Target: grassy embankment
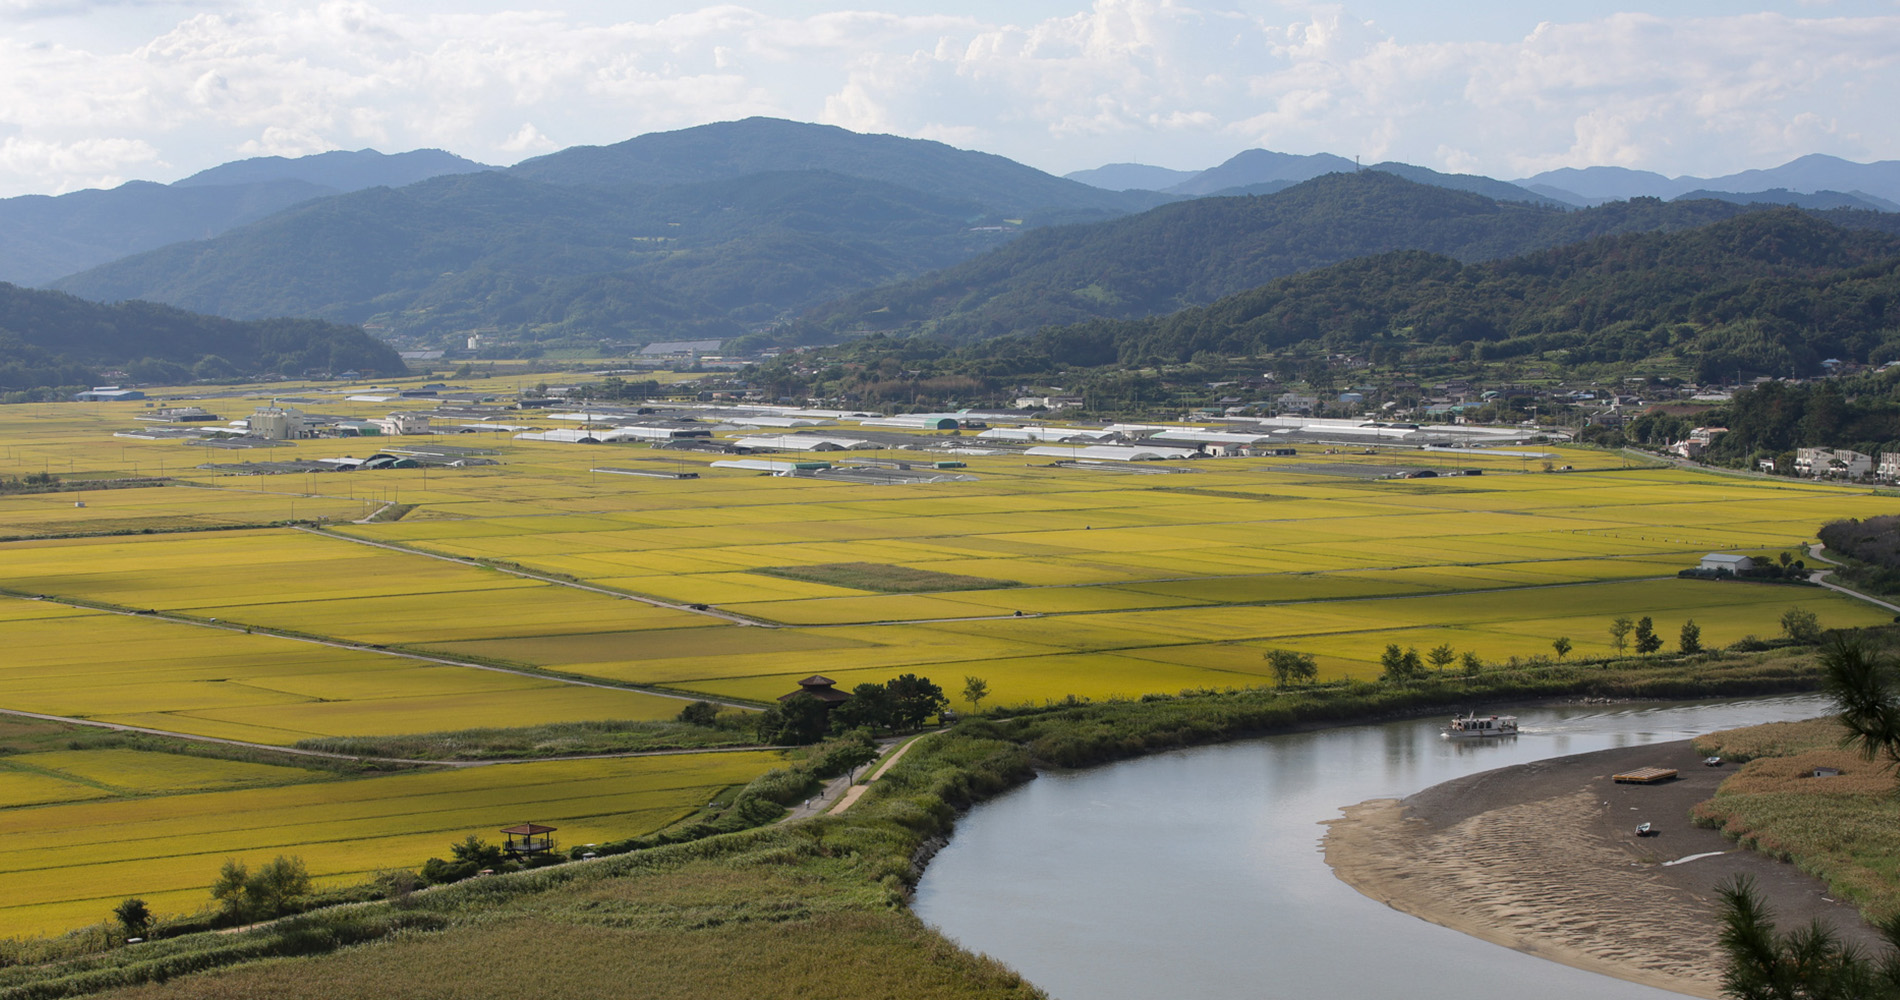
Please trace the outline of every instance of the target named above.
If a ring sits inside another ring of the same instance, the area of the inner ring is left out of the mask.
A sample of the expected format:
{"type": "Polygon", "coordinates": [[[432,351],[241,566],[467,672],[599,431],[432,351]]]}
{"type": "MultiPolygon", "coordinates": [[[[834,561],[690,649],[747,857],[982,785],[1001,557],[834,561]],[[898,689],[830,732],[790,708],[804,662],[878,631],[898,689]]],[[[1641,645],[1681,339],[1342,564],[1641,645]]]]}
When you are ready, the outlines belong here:
{"type": "Polygon", "coordinates": [[[613,720],[561,723],[515,728],[492,727],[409,735],[314,738],[296,742],[295,748],[356,756],[438,761],[496,760],[750,746],[757,742],[750,726],[745,724],[744,713],[726,712],[717,726],[702,726],[667,720],[613,720]]]}
{"type": "Polygon", "coordinates": [[[1748,763],[1722,784],[1714,798],[1697,806],[1693,818],[1701,825],[1717,828],[1746,847],[1778,857],[1827,882],[1836,894],[1855,903],[1871,921],[1900,914],[1900,778],[1879,759],[1870,761],[1840,746],[1846,731],[1833,718],[1751,727],[1711,735],[1696,741],[1698,751],[1748,763]],[[1816,768],[1838,769],[1837,776],[1816,777],[1816,768]]]}
{"type": "Polygon", "coordinates": [[[468,882],[303,916],[232,935],[195,934],[0,972],[0,1000],[80,995],[129,987],[112,995],[146,997],[510,997],[546,994],[552,983],[569,997],[620,996],[629,982],[639,982],[644,996],[694,998],[798,996],[1033,997],[1039,993],[1011,972],[930,933],[902,904],[931,842],[948,835],[960,810],[1032,777],[1036,765],[1078,766],[1273,731],[1542,698],[1687,698],[1813,689],[1819,675],[1804,650],[1741,655],[1565,664],[1398,685],[1353,683],[1284,692],[1256,689],[1094,703],[1078,701],[972,719],[920,743],[844,816],[725,833],[584,862],[468,882]],[[210,975],[176,977],[226,966],[210,975]]]}

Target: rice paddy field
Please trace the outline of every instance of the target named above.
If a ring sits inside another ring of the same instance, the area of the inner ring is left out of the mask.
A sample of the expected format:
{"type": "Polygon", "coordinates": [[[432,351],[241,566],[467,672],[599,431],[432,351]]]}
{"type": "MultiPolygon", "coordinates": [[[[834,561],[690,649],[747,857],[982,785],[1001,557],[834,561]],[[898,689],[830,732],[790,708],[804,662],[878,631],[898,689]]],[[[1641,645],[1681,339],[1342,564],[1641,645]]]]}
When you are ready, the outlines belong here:
{"type": "MultiPolygon", "coordinates": [[[[1712,550],[1772,555],[1806,543],[1825,521],[1900,511],[1900,498],[1857,488],[1646,467],[1598,450],[1543,448],[1552,458],[1402,451],[1203,461],[1163,475],[1064,467],[1018,454],[963,457],[972,481],[884,486],[710,468],[711,456],[626,445],[578,446],[475,433],[454,441],[494,450],[498,466],[240,477],[197,465],[262,458],[170,442],[112,438],[143,410],[136,404],[0,406],[0,478],[48,471],[70,481],[166,472],[173,486],[0,496],[1,619],[0,708],[280,746],[315,736],[371,736],[590,720],[667,718],[698,696],[766,704],[814,672],[849,686],[911,672],[934,678],[957,702],[966,675],[989,682],[988,706],[1268,684],[1267,651],[1286,647],[1315,655],[1322,679],[1377,676],[1386,645],[1471,652],[1486,662],[1552,654],[1552,640],[1569,638],[1572,658],[1610,655],[1612,618],[1650,616],[1669,650],[1691,618],[1709,647],[1778,634],[1781,613],[1799,605],[1832,627],[1885,623],[1890,611],[1817,588],[1681,580],[1675,574],[1712,550]],[[1417,481],[1375,478],[1393,465],[1484,473],[1417,481]],[[593,468],[646,463],[698,479],[600,475],[593,468]],[[388,503],[406,508],[399,520],[360,521],[388,503]]],[[[267,772],[167,773],[154,765],[27,754],[0,759],[0,818],[18,868],[0,868],[0,933],[37,933],[99,920],[125,894],[176,907],[201,896],[222,858],[297,853],[330,881],[419,862],[459,838],[530,819],[562,827],[565,838],[614,839],[654,829],[770,765],[768,754],[535,763],[437,773],[297,781],[267,772]]],[[[363,442],[291,441],[270,450],[275,458],[363,454],[363,442]]],[[[410,404],[350,405],[339,397],[292,405],[362,417],[410,404]]],[[[247,414],[256,397],[202,403],[228,417],[247,414]]]]}
{"type": "MultiPolygon", "coordinates": [[[[168,761],[108,759],[50,761],[47,768],[75,776],[109,767],[119,781],[175,793],[0,808],[0,834],[10,848],[0,863],[0,924],[11,936],[55,932],[97,921],[128,894],[137,894],[162,913],[191,913],[209,904],[208,888],[227,857],[255,866],[280,854],[300,856],[320,885],[361,881],[381,870],[414,866],[430,856],[446,856],[448,845],[474,832],[495,843],[499,827],[530,821],[558,828],[557,841],[563,845],[605,841],[659,829],[695,812],[723,788],[750,780],[780,761],[777,752],[752,752],[497,765],[459,770],[245,788],[257,775],[211,767],[187,774],[192,759],[151,753],[168,761]]],[[[0,771],[0,797],[11,791],[0,771]]]]}

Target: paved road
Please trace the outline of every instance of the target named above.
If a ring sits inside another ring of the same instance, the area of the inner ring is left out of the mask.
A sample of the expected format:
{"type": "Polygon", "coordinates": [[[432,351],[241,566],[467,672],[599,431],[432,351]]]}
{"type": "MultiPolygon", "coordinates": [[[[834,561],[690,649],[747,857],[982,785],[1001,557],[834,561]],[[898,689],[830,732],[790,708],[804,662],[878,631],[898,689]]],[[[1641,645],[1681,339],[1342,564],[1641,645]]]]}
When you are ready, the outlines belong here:
{"type": "MultiPolygon", "coordinates": [[[[1810,573],[1810,580],[1825,588],[1860,600],[1900,614],[1900,605],[1893,604],[1828,581],[1824,578],[1832,574],[1833,570],[1818,570],[1810,573]]],[[[1810,557],[1833,566],[1845,565],[1823,554],[1825,546],[1819,543],[1812,543],[1808,549],[1810,557]]]]}

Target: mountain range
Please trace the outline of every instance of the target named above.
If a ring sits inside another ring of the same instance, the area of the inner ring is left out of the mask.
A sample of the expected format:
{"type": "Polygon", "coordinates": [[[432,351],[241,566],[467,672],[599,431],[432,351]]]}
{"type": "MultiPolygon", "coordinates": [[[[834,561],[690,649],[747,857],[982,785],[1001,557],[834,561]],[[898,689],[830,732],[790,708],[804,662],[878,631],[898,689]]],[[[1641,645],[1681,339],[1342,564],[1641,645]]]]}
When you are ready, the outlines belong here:
{"type": "Polygon", "coordinates": [[[373,325],[405,338],[441,338],[470,329],[504,330],[550,341],[568,337],[646,341],[684,335],[728,337],[846,292],[953,264],[1035,226],[1119,217],[1169,200],[1147,192],[1115,193],[1048,175],[1006,159],[929,142],[767,119],[749,119],[639,137],[608,147],[576,147],[500,170],[437,177],[402,188],[373,188],[311,201],[207,240],[177,243],[59,279],[52,287],[97,300],[148,299],[240,319],[292,314],[373,325]]]}
{"type": "Polygon", "coordinates": [[[226,163],[166,185],[136,180],[112,189],[89,189],[58,196],[24,196],[0,200],[0,281],[36,285],[132,254],[186,240],[205,239],[312,199],[378,186],[401,186],[442,174],[489,170],[487,166],[435,149],[389,154],[365,150],[331,152],[294,159],[267,157],[226,163]]]}
{"type": "Polygon", "coordinates": [[[1538,175],[1516,184],[1391,162],[1363,168],[1340,157],[1248,150],[1209,170],[1192,173],[1121,164],[1063,179],[997,156],[930,142],[762,117],[639,136],[614,145],[573,148],[497,169],[431,150],[387,156],[371,151],[237,161],[169,185],[133,183],[108,191],[0,201],[0,278],[36,282],[99,301],[142,299],[239,319],[297,316],[364,325],[401,344],[442,344],[474,330],[512,340],[587,346],[733,337],[804,319],[769,339],[829,337],[865,330],[930,331],[962,339],[1094,318],[1136,318],[1201,304],[1274,278],[1362,255],[1417,248],[1477,262],[1607,233],[1679,229],[1735,216],[1757,201],[1872,217],[1852,225],[1889,225],[1881,177],[1893,164],[1852,164],[1824,157],[1733,177],[1786,188],[1749,193],[1609,168],[1538,175]],[[1577,206],[1619,186],[1685,199],[1577,206]],[[1856,184],[1857,194],[1803,187],[1813,178],[1856,184]]]}
{"type": "Polygon", "coordinates": [[[962,351],[962,362],[950,370],[1000,370],[1028,377],[1081,367],[1187,362],[1200,354],[1231,357],[1285,350],[1369,352],[1375,361],[1412,366],[1556,353],[1567,363],[1689,361],[1703,380],[1747,374],[1813,372],[1827,356],[1874,363],[1900,357],[1900,237],[1890,232],[1846,229],[1792,209],[1747,212],[1703,226],[1675,231],[1611,234],[1495,261],[1470,263],[1416,249],[1366,256],[1269,282],[1203,306],[1138,320],[1097,320],[993,340],[962,351]]]}
{"type": "MultiPolygon", "coordinates": [[[[1684,176],[1673,178],[1654,172],[1618,167],[1561,168],[1506,182],[1472,175],[1455,175],[1469,179],[1461,189],[1479,191],[1497,199],[1512,200],[1510,187],[1525,192],[1515,200],[1549,201],[1581,208],[1636,197],[1671,199],[1713,196],[1728,200],[1753,195],[1751,202],[1793,204],[1786,195],[1829,194],[1830,207],[1851,207],[1900,212],[1900,160],[1861,164],[1822,154],[1810,154],[1771,169],[1750,170],[1711,178],[1684,176]],[[1481,191],[1479,181],[1498,186],[1481,191]]],[[[1210,169],[1187,171],[1125,163],[1069,173],[1068,178],[1115,190],[1149,190],[1166,194],[1266,193],[1260,186],[1305,180],[1328,173],[1360,169],[1356,163],[1328,153],[1301,155],[1249,149],[1210,169]]],[[[1426,183],[1426,168],[1383,162],[1372,167],[1426,183]]]]}
{"type": "MultiPolygon", "coordinates": [[[[1424,250],[1469,262],[1507,257],[1611,234],[1690,229],[1744,214],[1749,207],[1721,200],[1612,202],[1592,209],[1564,210],[1420,184],[1380,170],[1323,175],[1266,197],[1197,199],[1096,225],[1055,227],[1028,233],[1005,247],[941,271],[848,296],[807,313],[804,322],[826,333],[911,332],[968,340],[1097,318],[1133,319],[1205,304],[1279,277],[1358,257],[1400,250],[1424,250]]],[[[1900,214],[1827,213],[1844,224],[1900,231],[1900,214]]]]}

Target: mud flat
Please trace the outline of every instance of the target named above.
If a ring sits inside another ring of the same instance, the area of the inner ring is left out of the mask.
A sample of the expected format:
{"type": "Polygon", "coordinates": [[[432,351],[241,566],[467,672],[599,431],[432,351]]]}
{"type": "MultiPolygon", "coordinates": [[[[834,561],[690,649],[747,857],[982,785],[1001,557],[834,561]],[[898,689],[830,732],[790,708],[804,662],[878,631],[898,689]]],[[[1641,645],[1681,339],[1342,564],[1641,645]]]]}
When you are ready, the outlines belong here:
{"type": "Polygon", "coordinates": [[[1710,797],[1734,767],[1706,768],[1688,740],[1607,750],[1513,766],[1445,782],[1404,799],[1374,799],[1346,809],[1325,836],[1325,858],[1338,877],[1363,894],[1426,920],[1505,946],[1586,970],[1694,996],[1719,997],[1721,968],[1716,886],[1735,874],[1752,874],[1784,930],[1819,919],[1872,950],[1880,940],[1852,907],[1831,900],[1823,883],[1784,863],[1739,849],[1715,831],[1690,826],[1690,807],[1710,797]],[[1679,779],[1654,786],[1613,783],[1611,774],[1643,766],[1678,768],[1679,779]],[[1635,828],[1651,822],[1657,835],[1638,839],[1635,828]]]}

